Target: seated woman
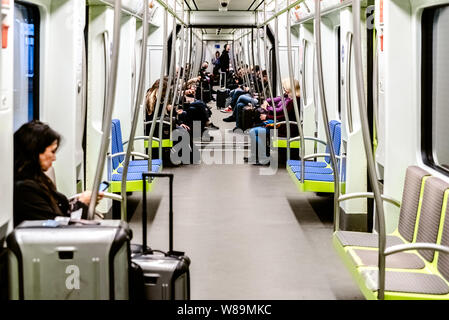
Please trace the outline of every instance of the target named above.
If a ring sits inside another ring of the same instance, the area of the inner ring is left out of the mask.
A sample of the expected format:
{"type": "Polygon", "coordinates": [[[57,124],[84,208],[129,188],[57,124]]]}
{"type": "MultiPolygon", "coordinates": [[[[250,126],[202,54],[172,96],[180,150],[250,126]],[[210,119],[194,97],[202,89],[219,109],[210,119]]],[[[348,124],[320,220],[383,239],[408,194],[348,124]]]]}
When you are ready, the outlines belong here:
{"type": "MultiPolygon", "coordinates": [[[[156,106],[157,100],[157,96],[159,89],[160,83],[159,79],[155,81],[155,82],[151,88],[147,91],[145,99],[146,113],[146,117],[145,134],[149,135],[151,127],[154,116],[154,111],[156,106]]],[[[163,80],[163,84],[160,105],[157,118],[159,120],[163,112],[164,99],[166,95],[168,82],[168,78],[166,76],[163,80]]],[[[178,120],[177,114],[173,114],[174,118],[173,120],[174,126],[173,130],[178,128],[182,128],[187,130],[191,129],[183,122],[178,120]]],[[[162,129],[162,133],[163,139],[168,139],[170,136],[170,130],[169,125],[163,123],[162,129]]],[[[167,104],[166,109],[166,114],[164,117],[164,121],[170,121],[170,113],[172,106],[171,104],[167,104]]],[[[154,134],[155,137],[158,137],[159,133],[159,122],[158,122],[155,129],[154,134]]]]}
{"type": "MultiPolygon", "coordinates": [[[[87,219],[88,206],[91,200],[91,192],[87,191],[83,193],[77,198],[70,202],[66,196],[56,190],[56,186],[45,173],[56,159],[56,152],[60,144],[61,138],[59,134],[53,130],[47,125],[39,121],[34,120],[23,125],[14,135],[14,227],[26,220],[45,220],[54,219],[59,216],[66,217],[70,217],[71,213],[82,209],[82,219],[87,219]]],[[[99,199],[103,197],[103,193],[99,193],[99,199]]]]}
{"type": "MultiPolygon", "coordinates": [[[[249,158],[244,158],[245,161],[255,164],[267,164],[269,160],[269,155],[262,151],[257,150],[265,150],[269,152],[269,139],[271,126],[269,125],[273,123],[274,117],[274,110],[276,110],[276,120],[281,121],[285,120],[284,110],[281,97],[276,97],[273,102],[274,102],[275,109],[273,108],[271,99],[267,99],[260,107],[265,111],[258,117],[262,123],[260,126],[251,129],[249,133],[251,142],[251,153],[249,158]],[[263,159],[258,159],[257,154],[261,153],[263,159]]],[[[290,120],[295,121],[295,117],[293,97],[293,91],[290,85],[290,79],[287,78],[282,81],[284,93],[284,102],[287,113],[290,120]]],[[[298,80],[294,80],[296,97],[299,107],[300,105],[300,85],[298,80]]],[[[285,136],[286,126],[285,124],[278,128],[279,136],[285,136]]],[[[295,125],[291,125],[291,135],[294,136],[298,135],[297,126],[295,125]]]]}

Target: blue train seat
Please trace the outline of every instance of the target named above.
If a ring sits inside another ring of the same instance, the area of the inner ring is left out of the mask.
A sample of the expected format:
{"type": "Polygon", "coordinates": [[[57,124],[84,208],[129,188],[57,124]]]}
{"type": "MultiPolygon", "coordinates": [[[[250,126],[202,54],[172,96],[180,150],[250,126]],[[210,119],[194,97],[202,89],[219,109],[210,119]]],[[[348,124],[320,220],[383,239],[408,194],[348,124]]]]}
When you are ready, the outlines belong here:
{"type": "MultiPolygon", "coordinates": [[[[112,154],[109,156],[110,160],[108,164],[108,177],[111,184],[109,191],[112,192],[121,192],[121,182],[123,174],[123,164],[125,159],[120,121],[121,120],[115,119],[112,120],[111,135],[111,148],[112,154]]],[[[147,155],[133,153],[134,156],[139,156],[145,158],[144,160],[131,160],[128,169],[126,188],[127,192],[142,191],[142,173],[148,172],[148,159],[147,155]]],[[[159,159],[153,159],[151,168],[152,172],[160,172],[162,169],[162,161],[159,159]]],[[[148,185],[148,190],[151,190],[151,184],[148,185]]]]}
{"type": "MultiPolygon", "coordinates": [[[[330,193],[334,192],[334,181],[333,170],[330,164],[329,146],[326,146],[326,152],[327,156],[324,156],[324,161],[304,161],[304,183],[301,182],[301,169],[302,163],[298,160],[292,160],[287,162],[287,169],[295,183],[297,184],[300,191],[325,192],[330,193]]],[[[336,155],[339,156],[341,147],[341,122],[332,119],[329,124],[330,131],[333,145],[336,155]]],[[[340,161],[338,161],[338,165],[340,165],[340,161]]]]}

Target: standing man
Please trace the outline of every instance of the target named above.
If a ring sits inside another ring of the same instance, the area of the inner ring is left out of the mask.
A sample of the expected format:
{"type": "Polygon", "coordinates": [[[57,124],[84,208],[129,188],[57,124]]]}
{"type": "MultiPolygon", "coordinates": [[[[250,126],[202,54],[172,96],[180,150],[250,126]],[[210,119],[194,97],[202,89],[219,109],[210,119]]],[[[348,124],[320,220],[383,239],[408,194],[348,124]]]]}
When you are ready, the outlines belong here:
{"type": "Polygon", "coordinates": [[[228,44],[226,44],[222,53],[220,60],[221,71],[226,73],[227,78],[228,78],[230,62],[229,52],[230,50],[230,45],[228,44]]]}

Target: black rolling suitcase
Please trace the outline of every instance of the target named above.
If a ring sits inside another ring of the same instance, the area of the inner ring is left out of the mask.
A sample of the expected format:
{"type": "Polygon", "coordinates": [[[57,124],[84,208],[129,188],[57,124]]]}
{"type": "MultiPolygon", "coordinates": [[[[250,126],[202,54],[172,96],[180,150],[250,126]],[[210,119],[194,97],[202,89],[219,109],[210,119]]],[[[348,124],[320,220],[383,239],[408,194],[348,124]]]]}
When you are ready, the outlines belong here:
{"type": "Polygon", "coordinates": [[[229,95],[229,91],[226,87],[226,73],[222,72],[220,74],[220,87],[222,84],[222,77],[224,73],[224,81],[223,86],[218,89],[217,92],[216,105],[217,103],[217,109],[222,109],[226,107],[226,99],[227,99],[229,95]]]}
{"type": "Polygon", "coordinates": [[[131,289],[130,298],[137,300],[190,300],[190,274],[189,272],[190,260],[183,252],[173,251],[173,174],[153,173],[142,173],[143,187],[143,202],[142,217],[143,243],[139,250],[133,252],[131,259],[131,289]],[[170,179],[169,232],[169,252],[164,252],[150,249],[147,245],[147,225],[146,184],[147,178],[161,178],[165,177],[170,179]]]}
{"type": "Polygon", "coordinates": [[[239,119],[241,119],[240,124],[242,130],[245,131],[249,129],[254,127],[256,120],[256,109],[252,106],[246,106],[240,109],[239,119]]]}

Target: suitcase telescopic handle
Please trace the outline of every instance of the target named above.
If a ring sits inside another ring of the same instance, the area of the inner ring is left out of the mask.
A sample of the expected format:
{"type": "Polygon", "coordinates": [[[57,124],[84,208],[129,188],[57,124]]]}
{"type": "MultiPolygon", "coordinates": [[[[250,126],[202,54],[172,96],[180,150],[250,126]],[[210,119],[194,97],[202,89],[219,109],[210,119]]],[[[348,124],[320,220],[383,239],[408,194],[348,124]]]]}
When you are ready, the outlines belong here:
{"type": "Polygon", "coordinates": [[[143,235],[142,239],[143,245],[143,250],[146,251],[147,249],[147,217],[146,184],[146,180],[149,178],[169,178],[169,254],[173,252],[173,191],[173,185],[174,175],[171,173],[142,173],[143,187],[143,194],[142,215],[142,229],[143,235]]]}

